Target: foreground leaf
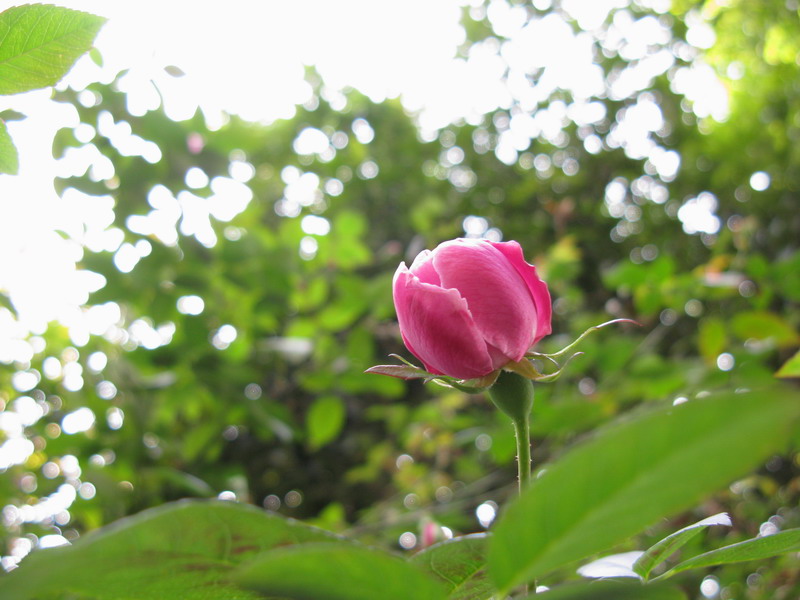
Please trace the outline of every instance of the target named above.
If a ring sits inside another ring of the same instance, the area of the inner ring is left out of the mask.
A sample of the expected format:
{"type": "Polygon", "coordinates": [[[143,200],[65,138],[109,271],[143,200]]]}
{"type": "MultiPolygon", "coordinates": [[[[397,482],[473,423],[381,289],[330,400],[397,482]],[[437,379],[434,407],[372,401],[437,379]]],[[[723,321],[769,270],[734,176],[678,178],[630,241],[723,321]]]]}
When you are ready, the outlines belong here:
{"type": "Polygon", "coordinates": [[[16,175],[19,167],[18,154],[4,122],[0,119],[0,173],[16,175]]]}
{"type": "Polygon", "coordinates": [[[781,378],[800,378],[800,351],[798,351],[776,372],[775,376],[781,378]]]}
{"type": "Polygon", "coordinates": [[[162,600],[169,597],[187,600],[250,600],[260,597],[249,591],[240,589],[227,581],[227,577],[237,565],[258,553],[276,546],[335,539],[332,534],[268,513],[249,505],[227,502],[184,501],[145,511],[81,538],[74,545],[36,551],[22,561],[20,567],[0,580],[0,597],[21,600],[55,594],[96,597],[105,600],[162,600]]]}
{"type": "Polygon", "coordinates": [[[61,7],[46,5],[26,5],[8,9],[0,14],[0,94],[13,94],[54,85],[64,76],[79,57],[90,49],[97,33],[106,20],[94,15],[61,7]]]}
{"type": "Polygon", "coordinates": [[[410,559],[411,563],[423,569],[444,583],[449,591],[447,598],[451,600],[483,600],[490,597],[495,590],[486,572],[486,552],[488,538],[484,533],[456,538],[439,543],[417,553],[410,559]]]}
{"type": "Polygon", "coordinates": [[[791,529],[779,533],[749,540],[714,550],[694,557],[680,563],[658,578],[659,579],[665,578],[686,570],[725,564],[764,559],[787,553],[800,551],[800,529],[791,529]]]}
{"type": "Polygon", "coordinates": [[[784,450],[800,411],[797,393],[789,388],[777,387],[761,391],[738,394],[726,393],[626,418],[600,432],[546,468],[525,493],[502,514],[489,544],[489,573],[500,590],[508,590],[518,583],[531,580],[568,563],[605,550],[639,532],[659,519],[689,508],[702,498],[750,471],[770,455],[784,450]]]}
{"type": "Polygon", "coordinates": [[[727,513],[719,513],[688,526],[664,538],[649,548],[633,565],[633,571],[646,580],[649,576],[652,570],[707,527],[714,525],[731,526],[731,521],[727,513]]]}
{"type": "Polygon", "coordinates": [[[445,597],[444,586],[424,572],[398,557],[382,551],[351,543],[341,542],[337,543],[315,543],[277,549],[267,553],[241,568],[234,579],[244,587],[275,597],[294,600],[314,600],[322,598],[329,600],[406,600],[411,597],[417,600],[440,600],[445,597]]]}
{"type": "Polygon", "coordinates": [[[627,581],[623,582],[610,580],[600,580],[590,582],[562,585],[546,592],[528,596],[532,600],[685,600],[685,594],[676,588],[650,584],[644,585],[637,581],[627,581]]]}

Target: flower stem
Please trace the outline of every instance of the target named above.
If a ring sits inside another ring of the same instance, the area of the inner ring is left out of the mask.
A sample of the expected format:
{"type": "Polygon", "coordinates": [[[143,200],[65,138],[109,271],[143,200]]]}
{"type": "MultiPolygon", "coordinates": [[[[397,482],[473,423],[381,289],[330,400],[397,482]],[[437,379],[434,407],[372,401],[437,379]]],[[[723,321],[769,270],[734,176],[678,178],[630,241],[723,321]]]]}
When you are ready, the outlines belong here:
{"type": "Polygon", "coordinates": [[[519,489],[521,493],[530,482],[531,472],[530,415],[533,406],[534,394],[532,381],[514,372],[502,371],[496,382],[489,390],[489,394],[494,404],[504,413],[511,418],[515,431],[516,438],[519,480],[519,489]]]}
{"type": "Polygon", "coordinates": [[[529,483],[531,478],[531,450],[530,427],[530,420],[527,416],[524,418],[513,422],[515,433],[517,449],[519,492],[522,493],[529,483]]]}
{"type": "MultiPolygon", "coordinates": [[[[533,382],[529,379],[516,372],[502,371],[499,375],[496,382],[488,390],[490,397],[495,405],[504,413],[511,418],[515,432],[517,451],[519,493],[521,494],[529,485],[531,477],[531,459],[530,416],[533,405],[534,395],[533,382]]],[[[521,589],[521,594],[527,597],[529,588],[526,583],[521,589]]]]}

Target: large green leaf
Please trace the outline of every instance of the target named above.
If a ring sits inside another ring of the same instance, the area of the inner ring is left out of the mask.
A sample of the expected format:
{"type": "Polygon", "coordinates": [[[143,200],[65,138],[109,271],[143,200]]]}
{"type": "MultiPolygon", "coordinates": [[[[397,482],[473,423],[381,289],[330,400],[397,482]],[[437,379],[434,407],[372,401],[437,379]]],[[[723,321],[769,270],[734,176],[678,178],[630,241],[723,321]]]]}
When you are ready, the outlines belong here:
{"type": "Polygon", "coordinates": [[[414,555],[409,562],[422,568],[445,583],[449,589],[448,600],[482,600],[490,597],[495,590],[486,572],[486,562],[487,536],[483,534],[476,534],[445,541],[434,545],[414,555]]]}
{"type": "Polygon", "coordinates": [[[18,173],[19,163],[17,150],[9,134],[4,122],[0,119],[0,173],[16,175],[18,173]]]}
{"type": "Polygon", "coordinates": [[[0,597],[22,600],[60,593],[112,600],[161,600],[165,598],[179,598],[187,600],[247,600],[257,598],[252,592],[240,589],[227,581],[227,577],[235,566],[260,552],[274,547],[306,542],[335,539],[332,534],[268,513],[249,505],[229,502],[184,501],[148,510],[90,534],[70,546],[37,551],[22,561],[21,566],[0,581],[0,597]]]}
{"type": "Polygon", "coordinates": [[[665,578],[686,570],[725,564],[765,559],[782,554],[800,551],[800,529],[791,529],[771,535],[757,538],[716,549],[691,558],[678,564],[659,578],[665,578]]]}
{"type": "Polygon", "coordinates": [[[0,94],[14,94],[53,85],[64,76],[78,58],[90,49],[97,34],[106,19],[87,13],[50,5],[27,5],[11,8],[0,14],[0,94]]]}
{"type": "Polygon", "coordinates": [[[653,569],[706,528],[713,525],[731,526],[731,521],[727,513],[720,513],[683,528],[662,539],[647,550],[633,565],[633,571],[646,580],[649,576],[653,569]]]}
{"type": "Polygon", "coordinates": [[[679,589],[658,585],[644,585],[637,581],[598,580],[590,582],[584,582],[559,586],[548,591],[529,596],[530,599],[534,600],[685,600],[685,595],[679,589]]]}
{"type": "Polygon", "coordinates": [[[490,542],[489,555],[490,574],[499,588],[507,590],[518,583],[538,577],[558,567],[606,549],[649,526],[658,519],[686,509],[703,497],[745,474],[770,455],[784,449],[800,410],[797,393],[790,388],[776,388],[737,394],[725,393],[629,417],[603,430],[546,468],[523,495],[501,516],[490,542]]]}
{"type": "Polygon", "coordinates": [[[336,543],[314,543],[278,549],[266,553],[240,569],[234,579],[243,586],[271,596],[294,600],[373,600],[377,598],[384,600],[440,600],[446,596],[444,586],[426,573],[405,561],[386,552],[351,543],[340,542],[336,543]]]}

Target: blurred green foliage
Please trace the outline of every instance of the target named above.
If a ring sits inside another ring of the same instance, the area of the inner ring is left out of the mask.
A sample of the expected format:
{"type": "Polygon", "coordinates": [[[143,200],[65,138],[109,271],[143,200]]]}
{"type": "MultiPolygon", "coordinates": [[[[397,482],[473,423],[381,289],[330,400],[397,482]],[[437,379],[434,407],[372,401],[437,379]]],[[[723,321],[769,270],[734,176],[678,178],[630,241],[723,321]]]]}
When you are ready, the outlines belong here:
{"type": "MultiPolygon", "coordinates": [[[[638,3],[614,10],[595,36],[595,58],[608,85],[641,61],[603,50],[597,42],[617,18],[654,19],[670,31],[675,64],[624,97],[599,95],[605,117],[585,125],[566,118],[554,141],[540,135],[508,165],[493,152],[515,116],[529,112],[516,101],[475,124],[455,123],[427,142],[396,99],[377,104],[350,90],[344,108],[331,108],[313,69],[306,75],[316,94],[293,118],[266,126],[231,117],[212,131],[202,113],[175,123],[161,109],[133,117],[116,82],[89,85],[93,103],[73,89],[57,93],[58,100],[74,105],[82,123],[95,127],[109,118],[159,147],[161,161],[128,154],[98,131],[88,143],[64,128],[53,141],[56,156],[92,143],[113,165],[113,174],[100,177],[92,169],[55,182],[59,191],[113,199],[113,222],[107,224],[124,243],[109,250],[84,250],[82,268],[102,275],[106,282],[89,303],[121,312],[118,324],[78,345],[61,325],[51,324],[30,364],[11,364],[0,370],[0,401],[12,413],[23,395],[41,407],[42,416],[24,429],[35,450],[26,463],[9,467],[0,479],[6,556],[22,538],[59,532],[69,539],[128,514],[181,497],[233,497],[373,543],[395,547],[404,531],[417,534],[431,520],[459,534],[483,530],[474,509],[488,501],[501,505],[514,492],[514,442],[510,426],[485,398],[362,373],[394,351],[408,357],[395,326],[390,281],[398,263],[437,243],[475,230],[517,240],[548,282],[555,302],[554,335],[541,343],[543,351],[555,351],[588,327],[617,316],[637,319],[643,328],[607,329],[582,343],[584,353],[555,385],[538,385],[533,420],[535,466],[554,456],[583,433],[642,403],[661,403],[765,383],[797,350],[800,319],[800,152],[799,23],[797,5],[782,1],[674,2],[670,12],[659,13],[638,3]],[[667,175],[614,142],[614,131],[631,108],[644,101],[658,105],[665,124],[648,135],[655,145],[680,157],[678,174],[667,175]],[[703,58],[729,91],[729,114],[722,122],[694,113],[691,101],[674,89],[676,73],[703,58]],[[720,220],[716,232],[689,233],[678,211],[697,198],[720,220]],[[687,23],[702,13],[718,40],[704,55],[686,43],[687,23]],[[34,511],[66,485],[81,492],[68,508],[39,520],[34,511]],[[295,142],[308,127],[323,133],[330,143],[324,153],[298,154],[295,142]],[[88,432],[65,433],[64,417],[85,406],[97,417],[88,432]],[[21,371],[36,372],[39,383],[21,391],[11,380],[21,371]],[[63,372],[80,370],[83,387],[65,386],[63,372]],[[125,252],[142,255],[132,268],[120,269],[125,252]],[[206,174],[199,184],[186,178],[191,168],[206,174]]],[[[654,542],[670,530],[724,510],[732,514],[733,529],[710,535],[709,548],[755,536],[762,529],[800,526],[800,455],[775,456],[759,470],[672,523],[654,528],[639,547],[654,542]]],[[[730,598],[796,598],[800,585],[796,558],[787,556],[764,565],[731,566],[713,573],[730,598]]],[[[481,7],[463,14],[470,41],[501,40],[481,7]]],[[[555,89],[541,106],[575,102],[566,90],[555,89]]],[[[683,580],[688,593],[699,598],[698,577],[683,580]]],[[[699,553],[706,538],[700,535],[687,546],[699,553]]],[[[528,20],[543,16],[526,5],[528,20]]]]}

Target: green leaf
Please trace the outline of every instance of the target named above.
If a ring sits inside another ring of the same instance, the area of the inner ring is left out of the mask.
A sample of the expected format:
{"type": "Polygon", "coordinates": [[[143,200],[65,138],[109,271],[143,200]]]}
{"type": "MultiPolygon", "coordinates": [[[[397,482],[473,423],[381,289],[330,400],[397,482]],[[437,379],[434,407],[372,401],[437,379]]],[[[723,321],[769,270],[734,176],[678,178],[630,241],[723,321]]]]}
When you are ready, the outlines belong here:
{"type": "Polygon", "coordinates": [[[792,325],[778,315],[763,310],[737,313],[732,320],[731,324],[733,332],[742,340],[753,339],[764,341],[770,340],[775,346],[781,348],[790,347],[800,342],[800,338],[792,325]]]}
{"type": "Polygon", "coordinates": [[[8,109],[0,111],[0,121],[10,122],[11,121],[20,121],[26,119],[27,115],[18,111],[11,109],[8,109]]]}
{"type": "Polygon", "coordinates": [[[800,350],[795,355],[788,360],[776,373],[775,376],[781,378],[795,378],[800,377],[800,350]]]}
{"type": "Polygon", "coordinates": [[[540,576],[556,568],[604,550],[639,532],[659,519],[689,508],[703,497],[745,474],[773,453],[783,450],[800,411],[797,392],[785,386],[739,394],[725,393],[627,417],[574,448],[553,465],[548,465],[527,491],[504,512],[496,526],[489,548],[489,573],[500,590],[507,590],[517,584],[540,576]]]}
{"type": "Polygon", "coordinates": [[[18,174],[19,162],[17,150],[9,134],[4,122],[0,119],[0,173],[4,173],[14,175],[18,174]]]}
{"type": "Polygon", "coordinates": [[[23,560],[19,568],[0,580],[0,597],[23,600],[57,592],[113,600],[161,600],[165,598],[179,598],[187,600],[249,600],[259,597],[229,583],[227,577],[237,565],[270,548],[306,542],[335,539],[332,534],[268,513],[249,505],[216,501],[183,501],[151,509],[80,538],[74,545],[36,551],[23,560]]]}
{"type": "Polygon", "coordinates": [[[532,600],[685,600],[685,595],[677,588],[649,584],[644,585],[637,581],[630,581],[598,580],[596,581],[562,585],[548,591],[528,596],[532,600]]]}
{"type": "Polygon", "coordinates": [[[486,553],[488,537],[484,533],[455,538],[436,544],[417,553],[410,559],[411,563],[423,569],[444,583],[448,588],[448,600],[488,599],[495,590],[486,572],[486,553]]]}
{"type": "Polygon", "coordinates": [[[633,571],[646,580],[654,568],[660,564],[704,529],[713,525],[731,526],[731,520],[727,513],[719,513],[688,526],[664,538],[649,548],[633,565],[633,571]]]}
{"type": "Polygon", "coordinates": [[[724,351],[727,340],[726,328],[722,320],[717,317],[708,317],[700,321],[698,328],[698,338],[699,349],[702,356],[708,364],[714,364],[719,354],[724,351]]]}
{"type": "Polygon", "coordinates": [[[336,438],[340,433],[345,421],[345,408],[341,399],[336,396],[324,396],[319,398],[311,405],[306,418],[306,423],[309,446],[313,449],[318,449],[336,438]]]}
{"type": "Polygon", "coordinates": [[[658,579],[665,578],[686,570],[725,564],[764,559],[787,553],[800,551],[800,529],[790,529],[774,534],[749,540],[717,549],[694,557],[680,563],[662,575],[658,579]]]}
{"type": "Polygon", "coordinates": [[[178,67],[174,65],[168,65],[163,68],[170,76],[177,78],[183,77],[187,74],[183,70],[178,67]]]}
{"type": "Polygon", "coordinates": [[[441,600],[445,595],[444,586],[422,571],[400,558],[385,552],[351,543],[341,542],[337,543],[315,543],[279,549],[266,553],[240,569],[234,579],[245,587],[268,595],[287,599],[312,600],[323,598],[327,600],[406,600],[411,597],[417,600],[441,600]]]}
{"type": "Polygon", "coordinates": [[[90,49],[97,34],[105,19],[94,15],[61,7],[46,5],[26,5],[11,8],[0,14],[0,94],[14,94],[53,85],[65,75],[79,57],[90,49]]]}

